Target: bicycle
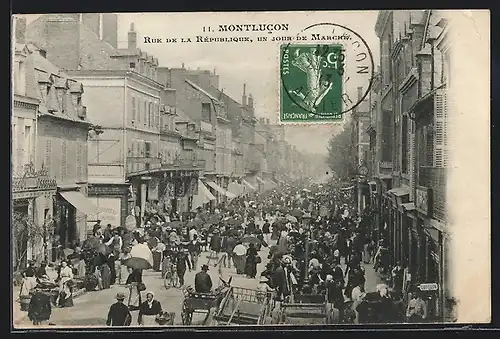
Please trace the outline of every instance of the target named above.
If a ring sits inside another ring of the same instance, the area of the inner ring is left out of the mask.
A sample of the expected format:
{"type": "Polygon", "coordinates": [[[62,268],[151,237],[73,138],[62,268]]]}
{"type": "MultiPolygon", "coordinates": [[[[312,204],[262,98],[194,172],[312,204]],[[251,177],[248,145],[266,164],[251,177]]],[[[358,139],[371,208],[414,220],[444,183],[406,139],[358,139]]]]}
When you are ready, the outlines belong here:
{"type": "Polygon", "coordinates": [[[176,265],[172,263],[170,263],[169,268],[170,269],[165,272],[164,278],[163,276],[164,286],[166,290],[167,290],[173,287],[176,288],[180,287],[179,277],[178,276],[176,270],[176,265]]]}

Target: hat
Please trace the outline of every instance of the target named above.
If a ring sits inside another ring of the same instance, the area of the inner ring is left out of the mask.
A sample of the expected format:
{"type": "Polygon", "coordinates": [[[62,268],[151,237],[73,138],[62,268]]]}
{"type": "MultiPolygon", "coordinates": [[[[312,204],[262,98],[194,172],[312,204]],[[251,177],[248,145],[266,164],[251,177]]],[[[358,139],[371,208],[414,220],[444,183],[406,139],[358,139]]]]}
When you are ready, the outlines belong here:
{"type": "Polygon", "coordinates": [[[126,297],[124,293],[120,292],[118,293],[117,293],[115,298],[118,300],[123,301],[126,297]]]}
{"type": "Polygon", "coordinates": [[[332,281],[333,280],[333,276],[331,275],[327,275],[326,277],[326,281],[332,281]]]}
{"type": "Polygon", "coordinates": [[[209,270],[209,266],[205,264],[203,264],[201,268],[202,271],[208,271],[209,270]]]}
{"type": "Polygon", "coordinates": [[[154,300],[154,295],[155,297],[154,292],[151,291],[147,291],[145,295],[147,296],[147,295],[151,294],[154,300]]]}
{"type": "Polygon", "coordinates": [[[166,231],[171,231],[172,229],[172,227],[171,226],[167,226],[166,229],[166,231]]]}

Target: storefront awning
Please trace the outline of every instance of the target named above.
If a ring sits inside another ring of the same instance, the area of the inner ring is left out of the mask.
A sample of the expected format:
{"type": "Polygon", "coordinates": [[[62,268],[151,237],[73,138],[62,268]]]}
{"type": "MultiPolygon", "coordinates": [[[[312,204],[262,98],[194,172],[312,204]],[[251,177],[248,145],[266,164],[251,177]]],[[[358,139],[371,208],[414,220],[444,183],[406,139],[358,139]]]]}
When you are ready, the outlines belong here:
{"type": "Polygon", "coordinates": [[[64,191],[60,192],[61,196],[79,211],[87,215],[94,215],[98,213],[98,208],[88,200],[88,198],[78,191],[64,191]]]}
{"type": "Polygon", "coordinates": [[[227,191],[212,181],[207,181],[207,185],[208,185],[220,194],[224,195],[229,198],[232,199],[236,197],[236,195],[232,193],[227,191]]]}
{"type": "Polygon", "coordinates": [[[405,203],[401,205],[406,211],[411,211],[415,210],[415,206],[414,203],[405,203]]]}
{"type": "Polygon", "coordinates": [[[254,191],[258,190],[255,187],[245,180],[242,180],[242,183],[247,187],[254,191]]]}
{"type": "Polygon", "coordinates": [[[204,184],[201,180],[198,180],[198,183],[199,193],[202,193],[209,201],[217,199],[215,197],[210,191],[204,184]]]}
{"type": "Polygon", "coordinates": [[[265,183],[265,181],[260,178],[261,177],[256,176],[256,180],[261,184],[264,185],[265,183]]]}
{"type": "Polygon", "coordinates": [[[390,193],[391,193],[398,197],[406,195],[409,195],[410,191],[408,188],[402,187],[397,187],[399,188],[394,188],[387,192],[390,193]]]}
{"type": "Polygon", "coordinates": [[[201,180],[198,180],[198,194],[193,196],[192,209],[193,210],[205,204],[211,202],[209,201],[214,200],[216,199],[206,186],[205,186],[201,180]]]}

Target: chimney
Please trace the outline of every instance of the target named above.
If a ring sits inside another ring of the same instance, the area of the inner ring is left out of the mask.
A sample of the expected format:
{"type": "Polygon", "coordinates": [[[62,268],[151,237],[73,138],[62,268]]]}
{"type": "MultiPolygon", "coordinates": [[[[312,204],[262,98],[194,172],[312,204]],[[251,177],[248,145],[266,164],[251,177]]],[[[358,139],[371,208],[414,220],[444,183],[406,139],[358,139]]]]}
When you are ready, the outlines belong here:
{"type": "Polygon", "coordinates": [[[248,99],[248,106],[251,108],[253,108],[253,98],[252,94],[249,94],[248,99]]]}
{"type": "Polygon", "coordinates": [[[22,17],[16,17],[15,20],[15,39],[16,43],[18,43],[22,44],[26,43],[26,18],[22,17]]]}
{"type": "Polygon", "coordinates": [[[363,88],[361,87],[357,87],[358,100],[361,100],[363,96],[363,88]]]}
{"type": "Polygon", "coordinates": [[[244,84],[243,87],[242,103],[243,106],[246,106],[247,104],[246,88],[246,84],[244,84]]]}
{"type": "Polygon", "coordinates": [[[137,49],[137,32],[135,32],[134,27],[134,23],[131,23],[129,32],[128,33],[128,49],[133,50],[137,49]]]}

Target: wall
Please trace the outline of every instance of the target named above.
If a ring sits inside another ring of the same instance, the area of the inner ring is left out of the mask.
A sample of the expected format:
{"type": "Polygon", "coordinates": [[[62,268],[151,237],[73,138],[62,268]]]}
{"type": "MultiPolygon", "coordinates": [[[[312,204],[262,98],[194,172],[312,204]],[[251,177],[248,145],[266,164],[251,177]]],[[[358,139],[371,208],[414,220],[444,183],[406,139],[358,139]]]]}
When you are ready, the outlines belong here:
{"type": "Polygon", "coordinates": [[[77,182],[87,182],[87,136],[87,125],[80,124],[78,125],[72,122],[67,122],[43,116],[38,118],[37,166],[39,169],[42,163],[49,173],[49,177],[55,178],[59,184],[73,184],[77,182]]]}
{"type": "Polygon", "coordinates": [[[36,138],[35,134],[36,128],[35,118],[36,110],[23,107],[17,107],[14,103],[13,116],[11,121],[12,129],[12,154],[11,156],[13,177],[20,176],[24,173],[24,166],[32,162],[34,165],[36,159],[35,154],[36,138]]]}

